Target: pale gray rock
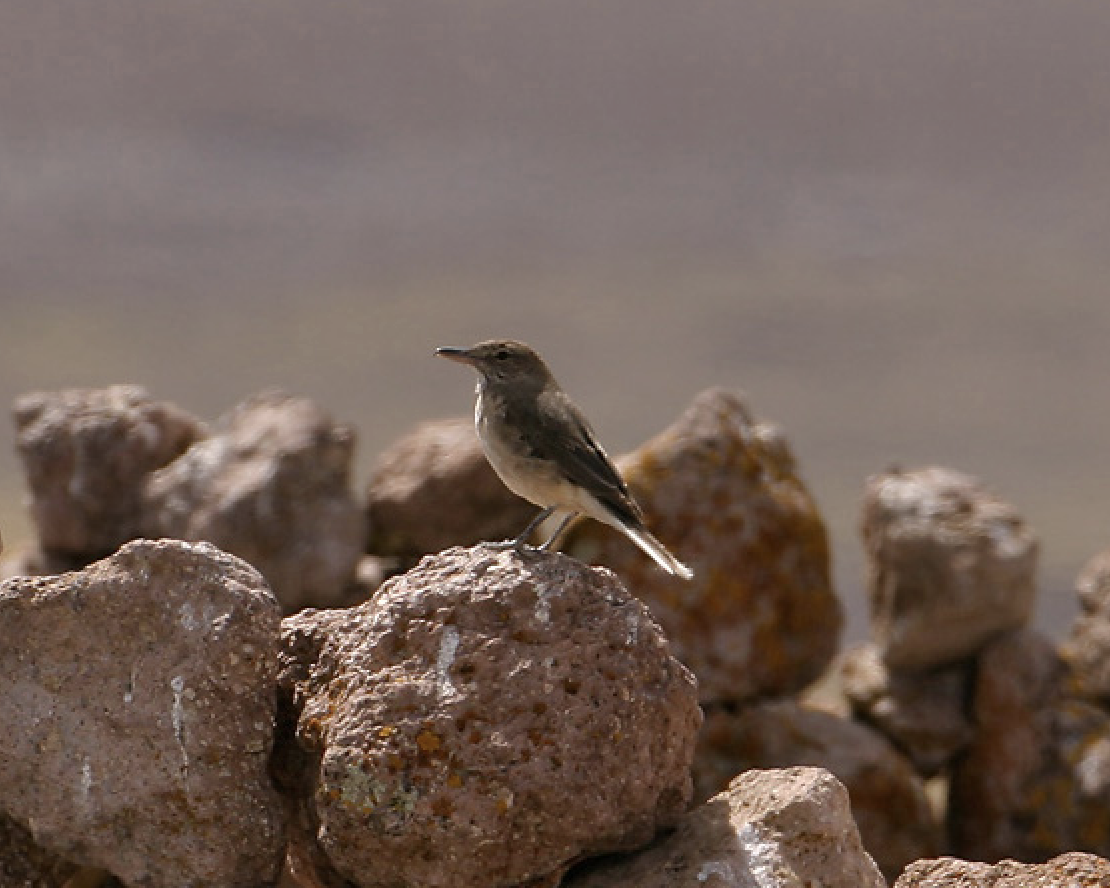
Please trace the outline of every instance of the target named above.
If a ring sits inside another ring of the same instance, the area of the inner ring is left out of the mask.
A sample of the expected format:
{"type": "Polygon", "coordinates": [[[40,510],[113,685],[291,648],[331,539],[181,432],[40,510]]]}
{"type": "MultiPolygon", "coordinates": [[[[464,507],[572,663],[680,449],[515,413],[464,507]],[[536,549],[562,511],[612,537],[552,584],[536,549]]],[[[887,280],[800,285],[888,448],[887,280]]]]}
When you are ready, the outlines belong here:
{"type": "Polygon", "coordinates": [[[0,733],[6,740],[0,760],[0,807],[44,848],[73,863],[105,869],[136,888],[257,888],[275,881],[283,849],[283,807],[267,773],[272,742],[279,619],[278,606],[258,573],[251,566],[206,544],[138,540],[80,571],[47,578],[15,578],[0,584],[0,673],[6,677],[0,700],[0,733]]]}
{"type": "Polygon", "coordinates": [[[1086,564],[1076,581],[1080,611],[1061,647],[1060,652],[1070,671],[1069,689],[1073,694],[1105,703],[1110,702],[1110,549],[1097,555],[1086,564]]]}
{"type": "Polygon", "coordinates": [[[891,669],[930,669],[970,657],[997,635],[1026,625],[1034,607],[1038,542],[1014,507],[986,491],[976,479],[948,469],[932,467],[913,471],[894,470],[869,478],[863,504],[862,533],[869,564],[869,592],[872,635],[891,669]]]}
{"type": "Polygon", "coordinates": [[[539,509],[511,492],[494,472],[483,452],[471,418],[427,421],[391,445],[376,461],[368,487],[369,551],[381,555],[414,556],[437,552],[448,547],[517,537],[539,509]]]}
{"type": "Polygon", "coordinates": [[[480,546],[428,555],[411,572],[387,582],[369,603],[349,610],[306,611],[283,621],[281,723],[288,736],[276,768],[283,788],[303,801],[295,856],[313,859],[323,885],[350,883],[361,888],[497,888],[539,879],[553,884],[571,862],[588,855],[640,846],[681,817],[691,796],[690,765],[700,718],[694,677],[671,654],[664,636],[642,603],[630,596],[613,574],[556,554],[527,555],[480,546]]]}
{"type": "Polygon", "coordinates": [[[263,574],[286,613],[308,606],[329,606],[344,603],[365,545],[365,517],[349,488],[355,433],[347,426],[336,423],[309,400],[275,392],[261,394],[236,407],[217,427],[217,434],[200,443],[150,478],[146,491],[144,531],[147,536],[207,541],[250,562],[263,574]]]}
{"type": "Polygon", "coordinates": [[[201,422],[170,404],[154,401],[144,389],[136,386],[113,386],[103,389],[75,389],[27,394],[17,399],[13,410],[17,446],[31,494],[30,510],[43,550],[87,561],[107,554],[140,533],[143,487],[150,473],[174,460],[205,433],[201,422]]]}
{"type": "Polygon", "coordinates": [[[674,832],[647,849],[634,854],[587,864],[564,881],[564,888],[693,888],[704,885],[719,888],[885,888],[886,883],[877,867],[862,846],[844,786],[829,771],[800,767],[782,770],[750,771],[734,779],[726,790],[687,814],[674,832]]]}
{"type": "Polygon", "coordinates": [[[696,574],[690,582],[669,576],[614,529],[585,519],[570,528],[563,549],[578,558],[612,568],[649,607],[664,629],[678,657],[697,675],[702,703],[731,703],[797,692],[823,673],[835,655],[844,616],[830,581],[828,540],[822,516],[801,478],[783,431],[773,424],[758,420],[740,396],[716,387],[700,393],[673,425],[619,461],[620,468],[645,516],[648,527],[696,574]]]}
{"type": "Polygon", "coordinates": [[[1065,667],[1050,642],[1038,633],[1023,630],[998,639],[980,655],[973,701],[975,736],[952,773],[948,815],[954,852],[965,858],[994,861],[1007,856],[1022,860],[1039,860],[1079,848],[1106,856],[1110,849],[1110,715],[1097,706],[1064,696],[1065,667]]]}
{"type": "Polygon", "coordinates": [[[1110,861],[1088,853],[1072,852],[1061,855],[1041,864],[1025,864],[1008,859],[995,864],[971,862],[950,857],[919,861],[910,865],[894,884],[893,888],[1110,888],[1110,861]]]}
{"type": "Polygon", "coordinates": [[[731,776],[753,768],[780,768],[801,765],[826,768],[847,786],[863,843],[888,878],[893,878],[910,861],[941,851],[941,828],[929,805],[923,782],[906,759],[881,734],[866,725],[786,700],[748,705],[734,712],[717,708],[707,709],[696,755],[694,773],[696,798],[704,798],[726,785],[731,776]]]}
{"type": "Polygon", "coordinates": [[[910,759],[918,772],[925,776],[935,776],[971,741],[973,729],[967,706],[972,669],[967,663],[926,672],[902,672],[888,668],[875,644],[867,644],[848,650],[840,664],[840,675],[844,692],[856,716],[874,726],[910,759]]]}

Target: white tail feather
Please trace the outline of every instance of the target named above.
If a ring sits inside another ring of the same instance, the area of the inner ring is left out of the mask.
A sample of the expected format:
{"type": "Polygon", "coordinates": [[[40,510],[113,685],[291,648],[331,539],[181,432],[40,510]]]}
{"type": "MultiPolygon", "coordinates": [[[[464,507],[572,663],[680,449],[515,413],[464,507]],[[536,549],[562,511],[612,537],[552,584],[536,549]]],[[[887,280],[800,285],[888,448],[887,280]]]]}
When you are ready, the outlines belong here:
{"type": "Polygon", "coordinates": [[[629,527],[623,524],[618,524],[619,529],[625,533],[637,546],[654,560],[662,569],[675,576],[688,580],[693,578],[693,573],[690,569],[671,554],[665,547],[646,530],[629,527]]]}

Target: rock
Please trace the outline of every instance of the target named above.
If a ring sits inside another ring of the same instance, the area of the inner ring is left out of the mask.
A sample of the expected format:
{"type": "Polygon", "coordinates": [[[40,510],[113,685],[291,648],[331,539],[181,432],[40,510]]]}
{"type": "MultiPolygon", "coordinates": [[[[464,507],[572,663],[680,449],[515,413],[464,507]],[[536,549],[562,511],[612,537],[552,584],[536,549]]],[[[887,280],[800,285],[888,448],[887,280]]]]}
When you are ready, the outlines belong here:
{"type": "Polygon", "coordinates": [[[68,880],[78,871],[78,867],[49,853],[34,843],[29,831],[0,813],[0,884],[6,888],[66,888],[68,880]]]}
{"type": "Polygon", "coordinates": [[[1069,691],[1079,696],[1090,698],[1105,703],[1110,701],[1110,549],[1094,557],[1082,570],[1076,584],[1080,607],[1080,613],[1063,643],[1060,652],[1070,671],[1069,691]]]}
{"type": "Polygon", "coordinates": [[[691,793],[689,769],[700,719],[694,678],[671,654],[658,625],[612,574],[554,554],[526,556],[481,546],[429,555],[411,572],[387,582],[371,601],[353,610],[305,611],[283,622],[280,723],[295,734],[276,770],[283,786],[303,800],[302,822],[309,829],[294,842],[309,845],[324,884],[450,888],[513,886],[539,878],[551,883],[578,857],[639,846],[683,815],[691,793]]]}
{"type": "Polygon", "coordinates": [[[999,639],[981,654],[974,694],[975,737],[953,772],[949,803],[950,830],[956,854],[970,859],[995,860],[1005,857],[1036,862],[1069,850],[1085,850],[1105,855],[1110,853],[1110,718],[1101,708],[1063,697],[1064,667],[1049,641],[1037,633],[1022,630],[999,639]]]}
{"type": "Polygon", "coordinates": [[[843,689],[856,715],[876,728],[912,761],[918,773],[928,777],[938,774],[971,741],[972,725],[966,706],[970,683],[970,668],[963,664],[929,672],[901,672],[889,669],[875,644],[867,644],[847,651],[840,664],[843,689]]]}
{"type": "Polygon", "coordinates": [[[5,691],[0,697],[0,730],[6,746],[0,760],[0,806],[47,850],[76,863],[109,870],[127,884],[147,888],[257,888],[274,880],[283,849],[281,802],[267,776],[272,739],[279,616],[276,603],[255,569],[209,545],[140,540],[125,545],[118,553],[81,571],[48,578],[16,578],[0,584],[0,674],[5,675],[5,691]]]}
{"type": "Polygon", "coordinates": [[[337,424],[308,400],[271,391],[241,404],[220,423],[221,433],[197,444],[177,460],[152,476],[147,487],[144,532],[149,536],[208,541],[254,565],[265,577],[286,613],[305,607],[342,604],[355,575],[365,541],[365,517],[348,488],[355,434],[348,426],[337,424]]]}
{"type": "Polygon", "coordinates": [[[845,784],[852,799],[852,807],[864,844],[888,878],[896,875],[908,862],[941,851],[941,830],[929,805],[922,782],[905,760],[884,737],[869,727],[827,713],[784,701],[749,705],[734,713],[723,709],[707,709],[694,764],[695,798],[703,798],[718,790],[731,776],[753,768],[777,768],[802,765],[826,768],[845,784]]]}
{"type": "Polygon", "coordinates": [[[47,576],[77,570],[87,565],[87,559],[43,550],[36,545],[4,554],[0,559],[0,581],[19,576],[47,576]]]}
{"type": "Polygon", "coordinates": [[[448,419],[423,423],[383,452],[374,467],[368,489],[368,510],[370,530],[369,552],[382,555],[415,556],[437,552],[448,547],[516,537],[537,513],[537,507],[512,493],[490,467],[476,435],[472,419],[448,419]]]}
{"type": "Polygon", "coordinates": [[[975,479],[951,470],[933,467],[909,472],[894,470],[869,479],[863,505],[862,533],[869,564],[869,589],[872,635],[889,667],[906,670],[935,668],[972,656],[995,636],[1027,624],[1034,605],[1038,541],[1014,508],[986,491],[975,479]]]}
{"type": "Polygon", "coordinates": [[[31,491],[30,511],[43,549],[66,556],[78,556],[84,563],[112,552],[121,544],[139,534],[143,485],[150,473],[172,461],[205,434],[200,422],[172,405],[154,401],[143,388],[132,386],[114,386],[104,389],[73,389],[24,395],[16,400],[13,413],[17,434],[16,443],[31,491]]]}
{"type": "Polygon", "coordinates": [[[784,770],[750,771],[734,779],[728,789],[686,815],[672,834],[637,854],[587,863],[564,882],[564,888],[682,888],[699,885],[739,888],[820,886],[824,888],[885,888],[886,884],[875,864],[862,847],[844,786],[823,769],[798,767],[784,770]]]}
{"type": "Polygon", "coordinates": [[[1008,859],[995,864],[969,862],[950,857],[919,861],[910,865],[894,884],[894,888],[1108,888],[1110,884],[1110,861],[1090,854],[1075,852],[1061,855],[1043,864],[1023,864],[1008,859]]]}
{"type": "Polygon", "coordinates": [[[786,440],[776,427],[756,421],[739,397],[718,388],[701,393],[677,423],[618,463],[653,532],[696,573],[689,582],[667,576],[620,534],[594,521],[580,521],[570,529],[563,549],[581,560],[609,565],[650,608],[664,629],[678,657],[697,675],[702,702],[738,702],[762,696],[784,695],[799,690],[823,672],[835,654],[844,617],[830,583],[828,542],[822,518],[797,473],[786,440]]]}

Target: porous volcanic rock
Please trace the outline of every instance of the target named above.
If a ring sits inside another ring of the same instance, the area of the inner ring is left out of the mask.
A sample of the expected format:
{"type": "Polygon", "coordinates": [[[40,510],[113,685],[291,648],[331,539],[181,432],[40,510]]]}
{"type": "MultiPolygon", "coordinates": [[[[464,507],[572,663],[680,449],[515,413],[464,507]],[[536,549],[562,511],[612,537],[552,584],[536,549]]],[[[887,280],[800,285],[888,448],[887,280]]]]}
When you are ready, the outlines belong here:
{"type": "Polygon", "coordinates": [[[379,555],[416,556],[437,552],[448,547],[517,537],[537,511],[537,507],[512,493],[497,476],[485,456],[475,432],[472,418],[429,421],[416,427],[381,454],[373,470],[368,488],[369,551],[379,555]]]}
{"type": "Polygon", "coordinates": [[[697,751],[694,770],[696,798],[703,798],[719,789],[731,776],[753,768],[780,768],[799,765],[826,768],[847,786],[863,843],[888,878],[893,878],[909,862],[941,851],[941,830],[929,805],[923,784],[906,759],[881,734],[865,725],[789,701],[750,704],[734,712],[716,708],[707,709],[697,751]]]}
{"type": "Polygon", "coordinates": [[[1060,653],[1070,669],[1069,690],[1074,694],[1104,702],[1110,702],[1110,549],[1098,554],[1085,565],[1076,582],[1080,611],[1060,649],[1060,653]]]}
{"type": "Polygon", "coordinates": [[[75,863],[108,870],[127,884],[147,888],[258,888],[275,880],[283,848],[282,804],[267,775],[272,741],[279,620],[278,606],[258,573],[250,566],[206,544],[138,540],[81,571],[48,578],[15,578],[0,584],[0,673],[6,677],[0,700],[0,734],[6,738],[0,761],[0,806],[44,848],[75,863]]]}
{"type": "Polygon", "coordinates": [[[1026,625],[1034,607],[1038,541],[1014,507],[986,491],[976,479],[945,468],[931,467],[913,471],[894,470],[868,479],[863,505],[862,534],[868,558],[871,633],[889,667],[901,669],[925,669],[945,665],[974,655],[996,635],[1026,625]]]}
{"type": "Polygon", "coordinates": [[[16,443],[31,493],[30,508],[41,546],[47,551],[81,558],[84,562],[104,556],[140,533],[143,487],[150,473],[174,460],[205,433],[201,422],[170,404],[154,401],[142,387],[114,386],[103,389],[73,389],[25,394],[15,401],[13,416],[17,432],[16,443]]]}
{"type": "Polygon", "coordinates": [[[674,832],[647,849],[634,854],[587,863],[564,882],[564,888],[691,888],[702,885],[724,888],[820,886],[824,888],[885,888],[886,881],[862,846],[844,787],[829,771],[800,767],[782,770],[750,771],[734,779],[726,790],[687,814],[674,832]]]}
{"type": "Polygon", "coordinates": [[[918,772],[928,777],[937,774],[970,742],[973,731],[968,706],[972,669],[968,663],[926,672],[902,672],[888,668],[875,644],[867,644],[849,650],[841,660],[840,671],[844,693],[858,717],[874,726],[910,758],[918,772]]]}
{"type": "Polygon", "coordinates": [[[950,857],[918,861],[910,865],[894,884],[893,888],[1110,888],[1110,861],[1088,853],[1072,852],[1056,857],[1042,864],[1024,864],[1008,859],[995,864],[972,862],[950,857]]]}
{"type": "Polygon", "coordinates": [[[966,753],[960,757],[952,776],[949,803],[950,830],[955,854],[974,860],[996,860],[1006,857],[1036,862],[1073,849],[1110,855],[1110,716],[1101,708],[1063,695],[1066,669],[1050,642],[1038,633],[1025,630],[998,639],[980,655],[973,701],[975,736],[966,753]]]}
{"type": "Polygon", "coordinates": [[[209,542],[252,563],[263,574],[286,613],[308,605],[325,606],[344,602],[365,545],[365,516],[348,489],[355,435],[348,426],[336,423],[308,399],[270,391],[242,403],[218,424],[219,433],[200,443],[150,478],[146,493],[145,534],[209,542]]]}
{"type": "Polygon", "coordinates": [[[740,397],[719,388],[702,392],[673,426],[618,463],[653,532],[696,573],[692,582],[670,577],[617,532],[594,521],[580,521],[569,530],[563,549],[581,559],[610,566],[651,609],[671,641],[677,656],[697,675],[702,702],[732,702],[796,692],[821,674],[835,655],[844,616],[830,583],[828,541],[822,517],[800,478],[784,435],[776,426],[756,421],[740,397]]]}
{"type": "Polygon", "coordinates": [[[296,736],[282,745],[297,754],[284,756],[277,769],[283,786],[303,799],[301,844],[307,844],[324,884],[442,888],[514,886],[535,879],[556,880],[564,868],[582,856],[640,846],[681,817],[691,796],[690,763],[700,719],[694,677],[671,654],[661,631],[641,602],[630,596],[613,574],[556,554],[527,555],[480,546],[429,555],[405,575],[389,580],[369,603],[348,610],[306,611],[283,621],[281,723],[296,736]]]}

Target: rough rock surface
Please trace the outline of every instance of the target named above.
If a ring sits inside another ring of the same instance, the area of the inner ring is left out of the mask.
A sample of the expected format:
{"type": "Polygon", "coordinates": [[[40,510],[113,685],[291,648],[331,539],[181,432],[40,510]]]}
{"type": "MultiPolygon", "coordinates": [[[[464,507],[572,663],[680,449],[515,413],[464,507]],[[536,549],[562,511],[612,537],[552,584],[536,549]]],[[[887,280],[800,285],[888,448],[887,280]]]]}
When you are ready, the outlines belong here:
{"type": "Polygon", "coordinates": [[[1022,630],[998,640],[981,654],[973,704],[976,732],[972,743],[954,771],[950,790],[949,817],[954,851],[964,858],[995,861],[1005,856],[1033,862],[1073,849],[1110,855],[1110,715],[1096,706],[1063,697],[1064,666],[1048,641],[1037,633],[1022,630]]]}
{"type": "Polygon", "coordinates": [[[1042,864],[1023,864],[1008,859],[995,864],[971,862],[949,857],[919,861],[910,865],[894,884],[893,888],[1110,888],[1110,861],[1090,854],[1075,852],[1064,854],[1042,864]]]}
{"type": "Polygon", "coordinates": [[[1070,690],[1075,694],[1105,702],[1110,701],[1110,549],[1095,556],[1081,571],[1076,584],[1080,608],[1080,612],[1061,648],[1061,653],[1070,670],[1070,690]]]}
{"type": "Polygon", "coordinates": [[[296,842],[310,844],[318,868],[364,888],[399,885],[444,888],[514,886],[534,878],[557,879],[563,868],[582,856],[640,846],[682,816],[691,794],[689,769],[700,719],[694,678],[675,658],[645,606],[627,593],[613,574],[560,555],[527,556],[482,546],[430,555],[411,571],[386,583],[368,604],[348,610],[306,611],[283,622],[282,724],[297,737],[282,745],[301,752],[278,763],[281,783],[304,799],[306,832],[296,842]]]}
{"type": "Polygon", "coordinates": [[[910,758],[918,772],[926,776],[936,775],[970,742],[972,734],[971,720],[966,710],[972,669],[964,664],[929,672],[901,672],[888,668],[875,644],[866,644],[848,651],[841,661],[840,670],[844,692],[856,715],[879,730],[910,758]]]}
{"type": "Polygon", "coordinates": [[[0,813],[0,886],[7,888],[65,888],[67,880],[77,872],[79,868],[49,853],[34,843],[29,831],[0,813]]]}
{"type": "Polygon", "coordinates": [[[702,702],[735,702],[762,696],[784,695],[800,689],[821,674],[835,654],[844,617],[830,583],[827,536],[821,516],[798,475],[785,438],[777,427],[756,421],[738,396],[718,388],[701,393],[676,424],[619,462],[622,470],[654,533],[696,573],[692,582],[671,578],[618,533],[594,521],[579,521],[569,532],[563,549],[585,561],[611,566],[649,607],[662,625],[678,657],[697,674],[702,702]]]}
{"type": "Polygon", "coordinates": [[[13,412],[17,435],[16,442],[31,493],[31,513],[43,549],[88,560],[104,556],[140,533],[142,490],[149,474],[177,457],[205,434],[200,422],[172,405],[153,401],[144,389],[133,386],[114,386],[104,389],[75,389],[27,394],[16,400],[13,412]]]}
{"type": "Polygon", "coordinates": [[[48,578],[16,578],[0,584],[0,673],[6,678],[0,698],[0,733],[5,739],[0,762],[0,806],[17,822],[31,829],[36,842],[67,860],[112,871],[127,884],[144,888],[257,888],[275,877],[283,846],[281,803],[267,776],[272,741],[279,619],[277,604],[254,568],[206,544],[139,540],[125,545],[113,556],[76,572],[48,578]]]}
{"type": "Polygon", "coordinates": [[[374,467],[368,489],[368,510],[370,529],[369,551],[376,554],[410,556],[437,552],[448,547],[516,537],[537,512],[537,507],[512,493],[490,467],[476,435],[472,419],[448,419],[423,423],[383,452],[374,467]]]}
{"type": "Polygon", "coordinates": [[[886,883],[875,864],[862,847],[844,787],[829,772],[815,768],[792,768],[784,770],[750,771],[734,779],[728,789],[686,815],[675,832],[640,853],[585,864],[564,883],[564,888],[691,888],[702,885],[724,888],[820,886],[824,888],[885,888],[886,883]]]}
{"type": "Polygon", "coordinates": [[[907,472],[895,470],[869,479],[863,504],[862,533],[869,564],[869,588],[872,634],[889,666],[902,669],[928,669],[969,657],[1000,633],[1026,625],[1034,605],[1038,541],[1014,508],[986,491],[975,479],[948,469],[933,467],[907,472]]]}
{"type": "Polygon", "coordinates": [[[791,702],[775,702],[746,706],[734,714],[720,709],[707,711],[697,750],[694,772],[696,798],[703,798],[718,790],[731,776],[752,768],[779,768],[803,764],[828,769],[847,786],[863,843],[887,876],[892,879],[910,861],[940,852],[941,830],[931,810],[922,783],[909,764],[882,735],[864,725],[791,702]]]}
{"type": "Polygon", "coordinates": [[[220,433],[197,444],[172,464],[152,475],[146,490],[145,535],[207,541],[246,560],[260,570],[287,613],[308,605],[325,606],[343,602],[365,545],[365,517],[348,488],[355,434],[346,426],[335,423],[309,400],[272,392],[254,397],[236,408],[220,423],[220,433]]]}

